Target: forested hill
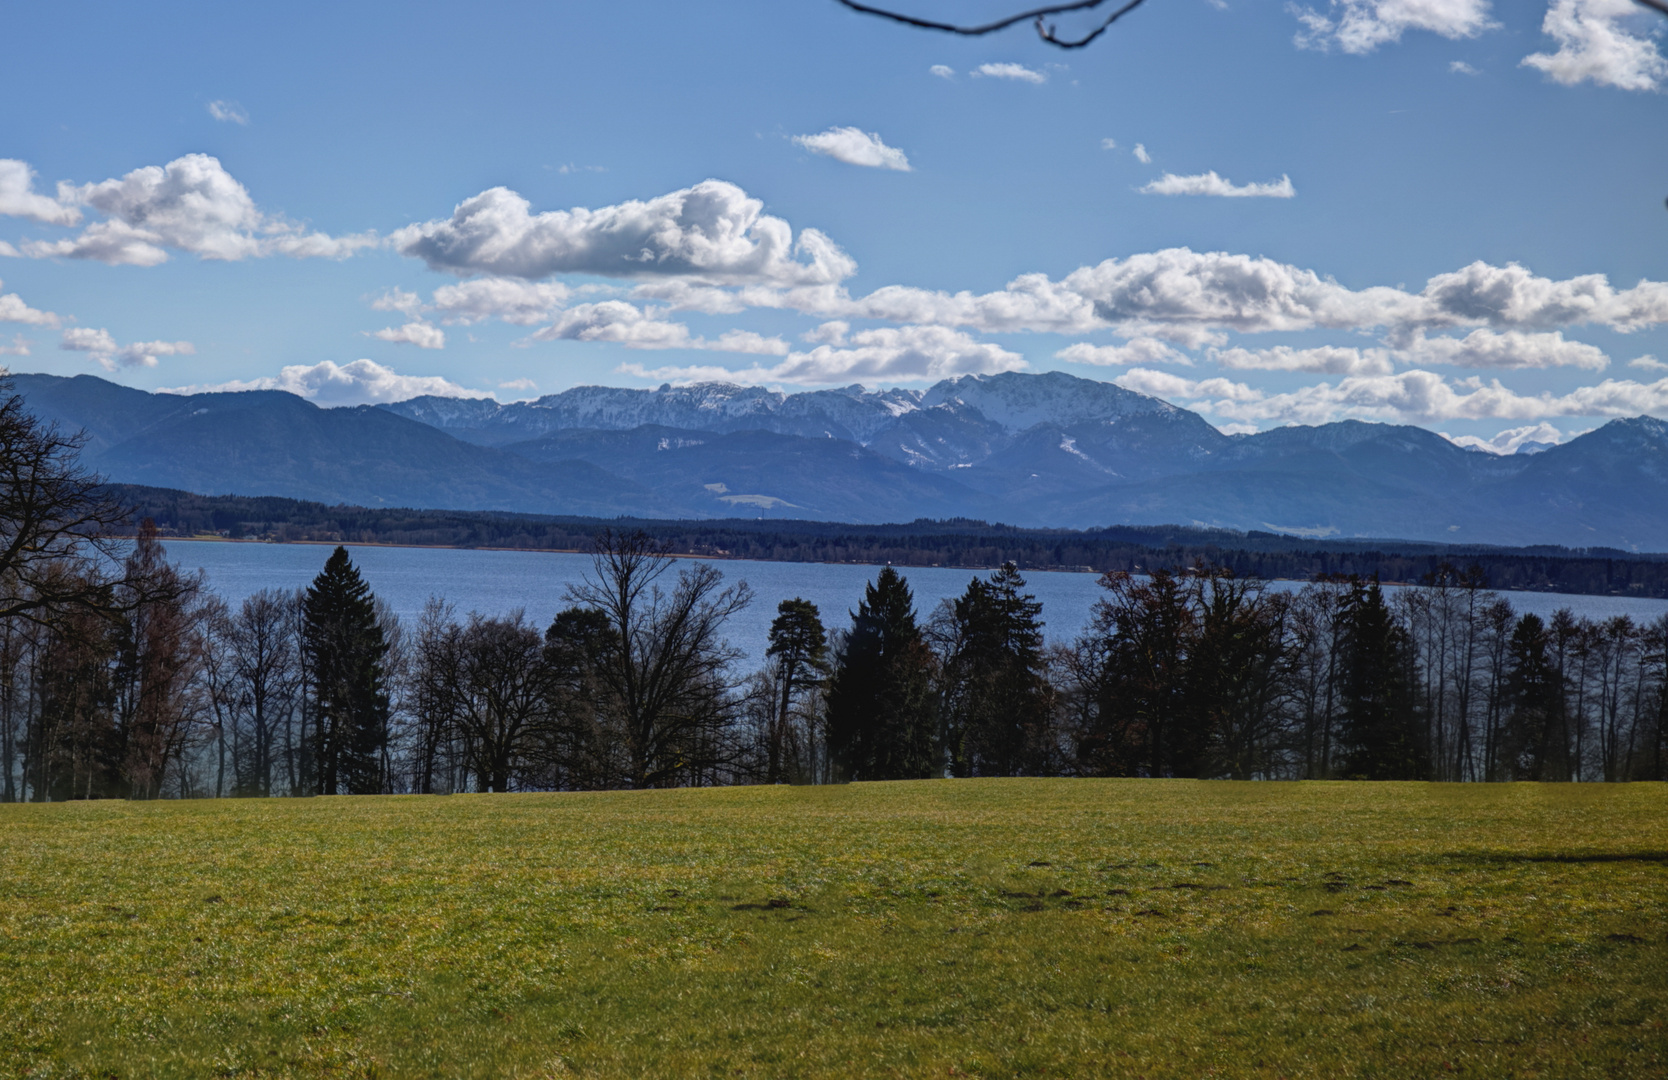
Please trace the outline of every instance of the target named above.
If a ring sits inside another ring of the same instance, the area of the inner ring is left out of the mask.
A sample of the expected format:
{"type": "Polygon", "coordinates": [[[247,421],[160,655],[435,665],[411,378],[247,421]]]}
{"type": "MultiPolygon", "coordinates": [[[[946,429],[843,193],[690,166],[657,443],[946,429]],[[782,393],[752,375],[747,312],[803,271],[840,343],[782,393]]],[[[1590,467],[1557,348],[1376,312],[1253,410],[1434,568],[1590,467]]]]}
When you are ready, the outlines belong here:
{"type": "Polygon", "coordinates": [[[1207,563],[1231,567],[1236,575],[1307,580],[1319,574],[1378,576],[1385,582],[1418,582],[1445,562],[1482,570],[1491,588],[1668,598],[1668,556],[1639,555],[1611,549],[1513,548],[1435,544],[1394,540],[1310,540],[1275,534],[1167,526],[1126,526],[1095,530],[1027,529],[964,519],[873,525],[783,520],[658,520],[333,506],[278,497],[203,496],[173,489],[112,484],[111,493],[134,510],[133,520],[154,519],[164,536],[303,542],[309,541],[538,550],[585,550],[600,529],[640,529],[667,543],[677,554],[740,559],[991,568],[1011,559],[1027,570],[1139,570],[1207,563]]]}

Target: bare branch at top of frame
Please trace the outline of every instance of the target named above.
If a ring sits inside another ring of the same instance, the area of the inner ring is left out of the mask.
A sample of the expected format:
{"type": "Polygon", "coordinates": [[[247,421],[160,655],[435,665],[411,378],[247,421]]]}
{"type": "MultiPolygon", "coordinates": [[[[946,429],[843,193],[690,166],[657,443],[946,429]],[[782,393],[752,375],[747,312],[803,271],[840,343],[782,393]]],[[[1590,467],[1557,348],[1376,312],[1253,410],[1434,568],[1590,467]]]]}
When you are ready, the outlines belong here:
{"type": "MultiPolygon", "coordinates": [[[[1141,5],[1145,0],[1128,0],[1115,10],[1097,27],[1081,38],[1064,39],[1057,36],[1057,26],[1044,21],[1047,16],[1096,9],[1109,0],[1075,0],[1029,10],[985,24],[966,26],[925,19],[851,0],[837,0],[841,5],[860,13],[879,17],[911,26],[967,36],[980,36],[999,31],[1028,20],[1032,21],[1039,36],[1043,41],[1064,49],[1080,48],[1091,43],[1123,16],[1141,5]]],[[[1656,6],[1663,0],[1638,0],[1656,6]]]]}

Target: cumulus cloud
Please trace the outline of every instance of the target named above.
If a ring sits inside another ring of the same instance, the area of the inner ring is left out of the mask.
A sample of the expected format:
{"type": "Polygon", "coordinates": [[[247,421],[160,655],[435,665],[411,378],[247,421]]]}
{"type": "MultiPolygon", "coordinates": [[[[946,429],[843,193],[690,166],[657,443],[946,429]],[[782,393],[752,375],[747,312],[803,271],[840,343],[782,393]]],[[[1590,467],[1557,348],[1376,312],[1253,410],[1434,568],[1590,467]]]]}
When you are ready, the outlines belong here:
{"type": "Polygon", "coordinates": [[[30,346],[34,343],[20,334],[15,334],[10,343],[0,344],[0,356],[31,356],[30,346]]]}
{"type": "Polygon", "coordinates": [[[1196,195],[1220,197],[1255,197],[1292,198],[1297,193],[1288,176],[1283,175],[1280,181],[1235,185],[1212,170],[1203,174],[1183,175],[1167,173],[1139,189],[1141,193],[1167,195],[1196,195]]]}
{"type": "Polygon", "coordinates": [[[1458,445],[1502,455],[1515,454],[1525,443],[1548,444],[1560,444],[1564,439],[1564,432],[1544,421],[1534,425],[1506,429],[1486,440],[1476,436],[1454,436],[1440,431],[1441,436],[1458,445]]]}
{"type": "Polygon", "coordinates": [[[1139,337],[1121,344],[1096,346],[1086,343],[1077,343],[1055,352],[1056,358],[1072,362],[1100,366],[1127,366],[1158,363],[1191,365],[1191,359],[1165,342],[1149,337],[1139,337]]]}
{"type": "Polygon", "coordinates": [[[155,367],[160,356],[195,354],[194,344],[186,341],[169,342],[163,341],[138,342],[123,346],[118,344],[106,329],[75,327],[63,331],[59,349],[87,353],[106,371],[114,371],[121,367],[155,367]]]}
{"type": "MultiPolygon", "coordinates": [[[[16,293],[0,294],[0,322],[9,322],[48,327],[57,327],[60,321],[59,316],[52,312],[31,308],[16,293]]],[[[5,284],[0,280],[0,287],[5,284]]]]}
{"type": "Polygon", "coordinates": [[[1142,143],[1137,143],[1132,150],[1133,155],[1143,164],[1150,164],[1152,160],[1151,156],[1142,143]]]}
{"type": "Polygon", "coordinates": [[[1652,355],[1644,355],[1630,361],[1628,366],[1648,371],[1668,371],[1668,363],[1664,363],[1652,355]]]}
{"type": "Polygon", "coordinates": [[[1480,74],[1479,70],[1471,65],[1463,61],[1457,60],[1449,62],[1449,71],[1452,73],[1473,76],[1480,74]]]}
{"type": "Polygon", "coordinates": [[[1420,423],[1447,420],[1534,420],[1563,416],[1625,417],[1668,410],[1668,378],[1647,384],[1629,380],[1607,380],[1595,386],[1579,387],[1565,394],[1520,394],[1493,380],[1486,382],[1476,377],[1450,381],[1435,373],[1416,369],[1392,375],[1353,376],[1280,394],[1267,394],[1243,384],[1220,379],[1192,381],[1164,372],[1134,369],[1114,381],[1125,387],[1172,400],[1187,401],[1225,419],[1262,424],[1319,424],[1345,418],[1420,423]]]}
{"type": "Polygon", "coordinates": [[[1643,34],[1630,33],[1625,24],[1634,19],[1649,16],[1632,0],[1554,0],[1543,19],[1542,31],[1559,45],[1555,53],[1534,53],[1522,59],[1521,65],[1535,68],[1562,85],[1575,85],[1586,81],[1627,90],[1642,91],[1658,89],[1668,77],[1668,65],[1654,41],[1643,34]]]}
{"type": "Polygon", "coordinates": [[[292,393],[327,407],[395,402],[426,395],[463,398],[491,398],[491,393],[464,388],[442,377],[400,375],[393,369],[365,358],[343,365],[326,360],[314,365],[293,365],[282,368],[278,376],[162,389],[162,393],[189,394],[265,390],[278,390],[292,393]]]}
{"type": "Polygon", "coordinates": [[[519,392],[530,392],[538,390],[536,382],[530,378],[525,377],[498,383],[498,389],[519,392]]]}
{"type": "Polygon", "coordinates": [[[624,301],[610,300],[576,305],[561,313],[553,324],[534,333],[529,341],[569,340],[613,343],[636,349],[663,349],[682,348],[769,355],[783,355],[789,352],[788,344],[779,338],[767,338],[751,331],[729,331],[712,340],[693,335],[685,324],[663,320],[651,312],[624,301]]]}
{"type": "Polygon", "coordinates": [[[450,218],[407,226],[393,234],[392,243],[402,254],[421,259],[431,268],[469,276],[477,274],[537,279],[567,272],[629,278],[683,277],[711,284],[818,285],[839,282],[856,271],[855,263],[819,230],[803,229],[796,241],[787,222],[763,213],[763,204],[732,183],[710,180],[646,201],[632,201],[595,210],[582,208],[533,214],[526,199],[504,187],[492,188],[459,204],[450,218]]]}
{"type": "Polygon", "coordinates": [[[209,102],[207,106],[207,112],[217,121],[233,123],[244,126],[248,125],[249,119],[247,111],[238,103],[222,99],[209,102]]]}
{"type": "Polygon", "coordinates": [[[1418,336],[1404,348],[1396,350],[1398,360],[1411,364],[1506,369],[1530,369],[1560,367],[1574,367],[1597,371],[1607,367],[1610,359],[1602,350],[1589,344],[1564,339],[1561,332],[1527,333],[1516,331],[1498,332],[1479,328],[1462,338],[1418,336]]]}
{"type": "Polygon", "coordinates": [[[984,63],[970,73],[974,77],[986,77],[1040,84],[1046,82],[1047,78],[1045,73],[1028,68],[1020,64],[1011,62],[984,63]]]}
{"type": "Polygon", "coordinates": [[[846,126],[831,128],[819,134],[794,136],[792,141],[807,150],[848,164],[906,172],[913,171],[903,151],[885,144],[878,133],[867,133],[856,127],[846,126]]]}
{"type": "Polygon", "coordinates": [[[444,286],[434,291],[430,306],[446,323],[468,325],[495,318],[516,325],[533,325],[543,321],[566,302],[570,295],[568,287],[560,283],[527,281],[513,278],[482,278],[444,286]]]}
{"type": "MultiPolygon", "coordinates": [[[[835,290],[740,295],[758,306],[794,307],[826,316],[954,325],[989,332],[1033,331],[1078,334],[1111,327],[1127,337],[1151,336],[1191,347],[1223,343],[1223,332],[1260,333],[1323,329],[1383,331],[1392,347],[1411,346],[1422,331],[1474,327],[1503,331],[1535,331],[1590,323],[1625,332],[1668,322],[1668,283],[1642,281],[1630,289],[1616,290],[1602,274],[1558,280],[1539,277],[1515,263],[1500,268],[1481,262],[1431,278],[1419,293],[1382,285],[1353,290],[1313,271],[1261,257],[1175,248],[1084,266],[1056,281],[1040,274],[1023,275],[992,294],[948,293],[893,285],[855,299],[835,290]]],[[[1596,364],[1598,355],[1575,343],[1519,337],[1497,341],[1484,335],[1471,340],[1468,347],[1478,366],[1500,366],[1509,350],[1520,349],[1549,362],[1514,362],[1504,366],[1548,366],[1586,356],[1585,366],[1596,364]]]]}
{"type": "Polygon", "coordinates": [[[23,217],[49,225],[72,226],[80,222],[82,214],[74,205],[72,186],[60,183],[57,198],[38,193],[33,190],[34,172],[26,162],[14,159],[0,159],[0,215],[23,217]]]}
{"type": "Polygon", "coordinates": [[[1430,31],[1451,40],[1473,37],[1498,25],[1489,16],[1490,0],[1332,0],[1324,13],[1311,8],[1289,8],[1302,25],[1294,40],[1298,47],[1326,51],[1336,48],[1345,53],[1360,55],[1372,52],[1383,45],[1399,41],[1403,33],[1409,30],[1430,31]]]}
{"type": "Polygon", "coordinates": [[[946,65],[940,64],[934,64],[929,69],[930,74],[945,79],[953,79],[955,75],[954,69],[946,65]]]}
{"type": "Polygon", "coordinates": [[[812,385],[842,384],[857,381],[935,381],[956,375],[1022,370],[1026,365],[1023,358],[996,345],[976,341],[964,333],[938,326],[910,326],[866,330],[839,336],[839,342],[824,344],[804,353],[791,353],[779,364],[736,371],[714,366],[667,367],[651,370],[629,363],[618,370],[631,376],[674,382],[727,381],[753,385],[790,383],[812,385]]]}
{"type": "Polygon", "coordinates": [[[1337,374],[1387,374],[1393,370],[1393,363],[1388,350],[1325,346],[1313,348],[1296,348],[1279,346],[1265,349],[1211,349],[1208,357],[1219,366],[1233,370],[1245,370],[1337,374]]]}
{"type": "Polygon", "coordinates": [[[24,252],[33,257],[89,258],[115,265],[154,266],[169,259],[171,251],[184,251],[204,259],[233,261],[274,254],[340,258],[377,242],[372,234],[336,237],[312,231],[259,210],[246,189],[212,156],[192,153],[167,164],[136,169],[121,178],[59,190],[61,199],[92,207],[107,217],[75,237],[54,241],[26,242],[24,252]]]}
{"type": "Polygon", "coordinates": [[[445,334],[441,329],[421,320],[414,320],[397,328],[389,327],[376,331],[370,335],[380,340],[396,344],[408,344],[425,349],[443,349],[445,344],[445,334]]]}

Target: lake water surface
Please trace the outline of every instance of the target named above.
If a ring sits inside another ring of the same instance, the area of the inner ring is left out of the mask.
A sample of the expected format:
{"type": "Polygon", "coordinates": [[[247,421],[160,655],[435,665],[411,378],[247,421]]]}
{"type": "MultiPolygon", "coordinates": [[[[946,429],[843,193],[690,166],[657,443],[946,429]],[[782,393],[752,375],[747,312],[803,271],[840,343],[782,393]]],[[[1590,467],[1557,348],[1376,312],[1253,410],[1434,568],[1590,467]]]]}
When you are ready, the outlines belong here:
{"type": "MultiPolygon", "coordinates": [[[[591,569],[591,557],[581,554],[346,545],[371,588],[409,624],[415,620],[430,596],[439,596],[456,606],[458,613],[504,614],[520,607],[542,629],[564,605],[564,591],[591,569]]],[[[724,560],[716,562],[728,581],[745,580],[756,593],[755,603],[731,621],[729,639],[756,663],[763,653],[778,602],[797,596],[816,604],[830,630],[850,624],[847,613],[858,605],[864,586],[880,571],[878,566],[724,560]]],[[[210,585],[234,606],[261,588],[304,588],[319,572],[332,549],[329,545],[173,541],[165,542],[169,558],[190,571],[206,570],[210,585]]],[[[1082,631],[1100,594],[1095,573],[1036,572],[1027,575],[1028,588],[1042,604],[1049,639],[1066,642],[1082,631]]],[[[1564,606],[1595,619],[1624,613],[1642,622],[1668,614],[1668,600],[1526,592],[1505,592],[1518,611],[1547,615],[1564,606]]],[[[923,620],[942,599],[959,595],[976,572],[965,569],[907,567],[898,569],[910,584],[923,620]]],[[[1301,582],[1275,582],[1274,588],[1301,588],[1301,582]]]]}

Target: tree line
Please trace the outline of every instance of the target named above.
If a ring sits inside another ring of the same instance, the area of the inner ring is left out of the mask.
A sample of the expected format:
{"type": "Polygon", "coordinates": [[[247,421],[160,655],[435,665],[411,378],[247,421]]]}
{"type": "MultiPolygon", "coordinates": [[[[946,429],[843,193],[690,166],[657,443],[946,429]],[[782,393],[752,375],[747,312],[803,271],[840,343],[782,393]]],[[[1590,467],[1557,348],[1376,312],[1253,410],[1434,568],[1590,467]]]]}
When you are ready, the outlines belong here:
{"type": "Polygon", "coordinates": [[[1306,581],[1318,575],[1376,576],[1383,582],[1418,583],[1448,561],[1479,566],[1496,589],[1668,598],[1668,558],[1609,549],[1515,548],[1341,539],[1311,540],[1273,533],[1177,526],[1118,526],[1096,529],[1032,529],[960,519],[875,525],[770,519],[639,521],[504,513],[334,506],[276,497],[199,495],[167,489],[114,485],[110,496],[135,509],[130,521],[149,516],[164,536],[222,535],[228,538],[534,550],[585,550],[599,528],[641,529],[679,554],[711,558],[989,569],[1010,561],[1037,570],[1144,571],[1153,567],[1190,566],[1200,561],[1232,569],[1237,576],[1306,581]]]}
{"type": "Polygon", "coordinates": [[[990,776],[1145,776],[1249,779],[1664,780],[1668,738],[1668,622],[1517,614],[1473,572],[1449,568],[1420,587],[1387,592],[1370,578],[1325,578],[1291,593],[1213,566],[1106,575],[1089,625],[1074,641],[1046,642],[1041,608],[1013,563],[970,581],[965,592],[923,615],[899,571],[884,567],[836,627],[803,598],[779,603],[762,666],[746,671],[724,628],[755,596],[710,563],[687,563],[641,531],[598,535],[590,571],[546,628],[520,613],[462,615],[438,597],[408,626],[381,603],[340,546],[308,589],[258,592],[234,607],[169,564],[154,530],[143,530],[119,562],[77,568],[89,578],[46,604],[0,618],[0,763],[6,800],[576,790],[990,776]]]}

